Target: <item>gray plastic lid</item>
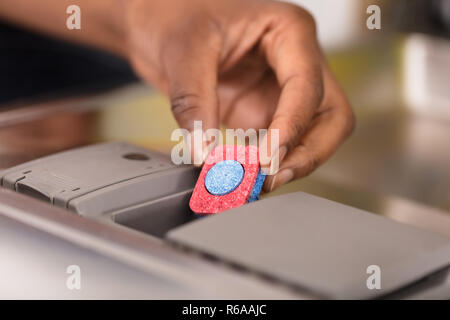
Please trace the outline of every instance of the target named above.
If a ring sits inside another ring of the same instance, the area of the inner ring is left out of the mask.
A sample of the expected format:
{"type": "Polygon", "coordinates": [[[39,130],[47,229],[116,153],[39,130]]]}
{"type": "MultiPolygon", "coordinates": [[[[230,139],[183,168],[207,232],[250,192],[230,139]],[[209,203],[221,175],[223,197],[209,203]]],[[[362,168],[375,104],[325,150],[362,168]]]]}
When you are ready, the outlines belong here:
{"type": "Polygon", "coordinates": [[[63,207],[87,216],[98,216],[105,213],[131,206],[160,197],[187,190],[192,188],[197,175],[193,167],[187,166],[177,166],[173,164],[168,156],[130,144],[121,142],[98,144],[62,152],[34,160],[6,170],[0,173],[0,184],[4,187],[48,201],[58,206],[63,207]]]}
{"type": "Polygon", "coordinates": [[[450,239],[418,229],[351,207],[303,193],[293,193],[262,200],[187,224],[169,232],[167,236],[169,240],[208,254],[246,269],[310,291],[327,298],[371,298],[383,295],[420,279],[435,271],[450,265],[450,239]],[[366,284],[368,276],[367,267],[375,264],[381,268],[381,289],[369,290],[366,284]]]}

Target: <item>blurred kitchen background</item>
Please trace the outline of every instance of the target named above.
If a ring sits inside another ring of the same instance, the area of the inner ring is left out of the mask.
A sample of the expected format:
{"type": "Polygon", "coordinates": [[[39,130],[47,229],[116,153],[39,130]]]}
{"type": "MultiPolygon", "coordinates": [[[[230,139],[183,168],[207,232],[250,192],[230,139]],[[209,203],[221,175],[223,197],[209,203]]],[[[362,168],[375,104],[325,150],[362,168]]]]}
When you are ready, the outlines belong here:
{"type": "MultiPolygon", "coordinates": [[[[309,9],[317,20],[319,36],[333,70],[350,98],[357,118],[357,126],[353,135],[328,162],[307,178],[289,184],[266,196],[295,191],[304,191],[450,236],[450,0],[398,0],[372,1],[350,0],[296,0],[295,2],[309,9]],[[366,26],[367,6],[377,4],[381,9],[381,30],[369,30],[366,26]]],[[[0,43],[0,74],[4,73],[16,57],[24,56],[24,62],[15,62],[14,68],[26,70],[25,76],[14,73],[0,81],[0,91],[11,93],[0,104],[0,169],[8,167],[48,154],[82,145],[103,141],[124,140],[168,153],[175,142],[170,141],[171,131],[177,127],[166,98],[137,80],[125,63],[85,48],[76,49],[89,55],[78,56],[58,41],[16,31],[14,27],[4,26],[0,32],[11,36],[11,42],[0,43]],[[10,88],[15,81],[22,84],[23,92],[13,92],[10,88]],[[68,60],[61,57],[69,52],[73,55],[68,60]]]]}

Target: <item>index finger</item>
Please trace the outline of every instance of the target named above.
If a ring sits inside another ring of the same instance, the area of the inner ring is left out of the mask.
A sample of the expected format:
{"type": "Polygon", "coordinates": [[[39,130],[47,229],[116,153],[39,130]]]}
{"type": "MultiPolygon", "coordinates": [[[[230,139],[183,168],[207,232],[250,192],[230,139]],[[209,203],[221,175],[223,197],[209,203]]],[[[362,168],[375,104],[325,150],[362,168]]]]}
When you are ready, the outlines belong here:
{"type": "Polygon", "coordinates": [[[279,130],[279,146],[268,152],[271,162],[270,174],[273,174],[274,157],[279,157],[278,164],[289,150],[295,145],[299,138],[308,128],[316,110],[320,105],[323,98],[323,83],[321,65],[321,54],[316,39],[314,22],[311,16],[299,8],[298,12],[294,12],[291,18],[283,19],[267,31],[262,40],[262,46],[268,62],[275,73],[281,90],[281,94],[271,123],[269,127],[266,144],[263,148],[271,145],[270,130],[279,130]]]}

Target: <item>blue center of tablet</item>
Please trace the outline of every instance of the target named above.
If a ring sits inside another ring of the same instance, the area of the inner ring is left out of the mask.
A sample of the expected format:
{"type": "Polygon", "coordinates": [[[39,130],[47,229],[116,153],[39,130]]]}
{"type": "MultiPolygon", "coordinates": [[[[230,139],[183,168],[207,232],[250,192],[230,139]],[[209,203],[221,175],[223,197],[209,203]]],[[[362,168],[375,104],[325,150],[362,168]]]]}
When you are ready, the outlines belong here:
{"type": "Polygon", "coordinates": [[[222,196],[227,194],[235,190],[239,186],[243,179],[244,175],[244,170],[242,166],[238,161],[232,160],[225,160],[216,164],[210,169],[206,175],[205,180],[205,186],[208,192],[214,195],[222,196]]]}

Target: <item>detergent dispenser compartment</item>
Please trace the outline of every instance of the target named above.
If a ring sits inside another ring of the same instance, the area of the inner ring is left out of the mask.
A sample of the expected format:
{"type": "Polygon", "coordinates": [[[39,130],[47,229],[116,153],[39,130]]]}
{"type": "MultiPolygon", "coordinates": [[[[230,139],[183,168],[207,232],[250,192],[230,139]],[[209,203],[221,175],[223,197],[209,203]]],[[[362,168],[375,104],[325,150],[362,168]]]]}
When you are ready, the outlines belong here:
{"type": "Polygon", "coordinates": [[[193,221],[198,219],[196,215],[189,209],[189,201],[193,190],[189,190],[141,204],[112,213],[112,219],[117,223],[139,231],[159,237],[164,237],[167,232],[188,222],[193,221]]]}
{"type": "Polygon", "coordinates": [[[187,165],[178,166],[173,164],[168,156],[126,143],[116,142],[88,146],[59,153],[28,162],[6,170],[0,173],[0,185],[11,190],[45,201],[88,218],[111,220],[128,227],[161,237],[169,230],[196,218],[189,209],[188,202],[198,176],[198,169],[187,165]]]}

